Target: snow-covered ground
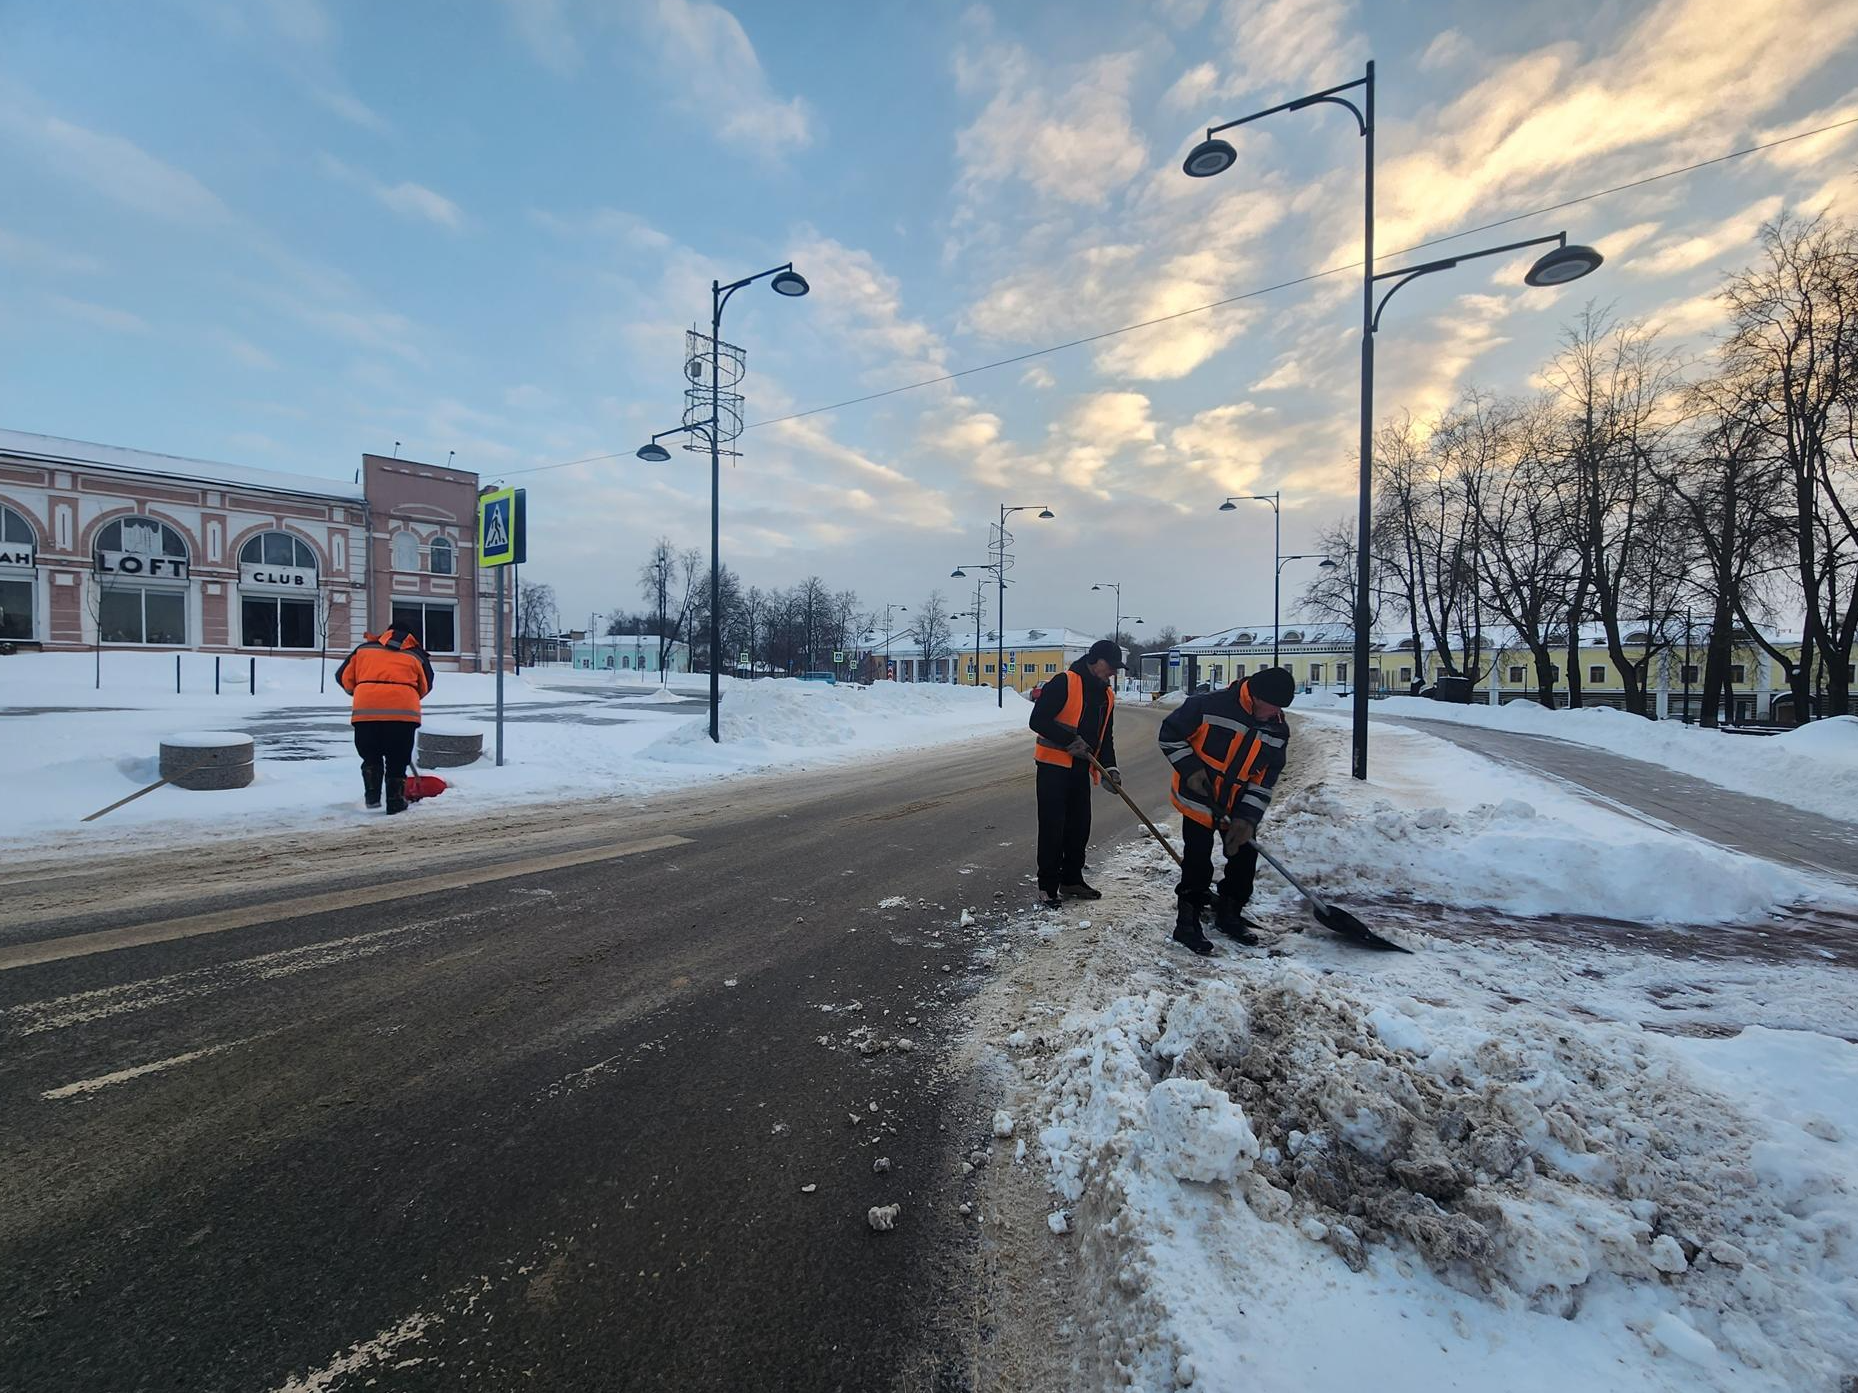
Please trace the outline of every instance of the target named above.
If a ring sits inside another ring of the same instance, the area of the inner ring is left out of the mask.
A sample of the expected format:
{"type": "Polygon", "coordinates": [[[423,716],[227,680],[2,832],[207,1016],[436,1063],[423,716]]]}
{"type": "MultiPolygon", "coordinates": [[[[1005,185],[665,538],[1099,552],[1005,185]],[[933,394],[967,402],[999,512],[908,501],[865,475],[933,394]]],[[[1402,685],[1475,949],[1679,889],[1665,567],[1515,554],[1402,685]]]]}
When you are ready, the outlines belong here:
{"type": "MultiPolygon", "coordinates": [[[[1672,720],[1653,722],[1606,707],[1551,711],[1535,703],[1518,701],[1495,707],[1482,704],[1458,705],[1411,697],[1391,697],[1372,702],[1372,715],[1422,718],[1559,738],[1653,763],[1738,791],[1773,799],[1829,817],[1858,822],[1858,716],[1834,716],[1775,736],[1732,735],[1672,720]]],[[[1306,709],[1343,704],[1336,699],[1318,703],[1305,696],[1297,703],[1306,709]]]]}
{"type": "MultiPolygon", "coordinates": [[[[92,660],[84,655],[22,655],[0,660],[0,710],[8,749],[7,798],[0,806],[0,846],[77,853],[111,839],[182,841],[239,831],[293,830],[381,816],[364,810],[348,719],[349,698],[331,680],[321,693],[315,662],[260,659],[258,695],[222,674],[222,694],[212,693],[212,659],[183,655],[183,692],[175,693],[172,656],[106,653],[104,687],[94,690],[92,660]],[[247,730],[256,738],[256,781],[245,789],[205,793],[163,788],[89,824],[80,819],[154,781],[162,737],[202,730],[247,730]]],[[[492,763],[494,676],[440,672],[424,708],[427,728],[483,731],[487,756],[472,766],[441,771],[449,790],[409,811],[411,817],[463,818],[516,802],[648,794],[713,778],[776,768],[798,768],[1024,727],[1023,702],[998,710],[992,692],[963,687],[884,683],[865,688],[784,681],[726,682],[720,747],[708,742],[702,675],[677,674],[673,690],[547,671],[506,678],[505,766],[492,763]]]]}
{"type": "Polygon", "coordinates": [[[1307,719],[1299,725],[1296,776],[1266,825],[1266,841],[1326,892],[1416,947],[1414,956],[1368,954],[1312,927],[1291,892],[1262,868],[1255,909],[1277,943],[1196,960],[1171,944],[1174,866],[1151,842],[1101,854],[1103,901],[1020,923],[1016,952],[980,999],[977,1023],[1026,1146],[1018,1159],[1048,1177],[1051,1259],[1076,1293],[1065,1386],[1258,1390],[1840,1390],[1858,1369],[1858,1046],[1858,944],[1768,952],[1798,914],[1851,915],[1847,892],[1651,829],[1422,734],[1385,732],[1374,787],[1351,784],[1339,725],[1307,719]],[[1729,944],[1699,961],[1696,930],[1653,924],[1717,907],[1729,944]],[[1591,905],[1612,919],[1640,919],[1638,933],[1568,932],[1591,905]],[[1508,931],[1480,937],[1464,927],[1492,910],[1504,910],[1508,931]],[[1501,795],[1529,806],[1478,810],[1501,795]]]}

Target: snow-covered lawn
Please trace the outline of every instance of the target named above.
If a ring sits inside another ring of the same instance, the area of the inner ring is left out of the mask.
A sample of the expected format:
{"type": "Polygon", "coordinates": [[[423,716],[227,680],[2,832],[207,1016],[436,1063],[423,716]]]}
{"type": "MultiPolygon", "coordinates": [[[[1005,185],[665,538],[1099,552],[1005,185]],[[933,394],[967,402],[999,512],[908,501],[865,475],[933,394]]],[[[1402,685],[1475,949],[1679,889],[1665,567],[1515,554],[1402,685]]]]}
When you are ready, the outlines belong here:
{"type": "MultiPolygon", "coordinates": [[[[228,681],[213,695],[211,659],[183,655],[183,692],[175,694],[172,656],[105,654],[105,687],[93,691],[91,659],[81,655],[22,655],[0,660],[0,706],[30,713],[0,716],[7,744],[7,799],[0,806],[0,847],[78,853],[107,840],[186,841],[238,831],[292,830],[381,816],[364,810],[347,714],[350,699],[332,684],[320,693],[315,662],[259,659],[259,694],[228,681]],[[247,730],[256,738],[256,781],[245,789],[202,794],[165,787],[89,824],[80,819],[154,781],[162,737],[200,730],[247,730]]],[[[1024,727],[1023,701],[998,711],[992,692],[945,686],[885,683],[863,688],[783,681],[727,682],[720,747],[707,741],[707,714],[689,704],[703,675],[677,675],[678,691],[610,683],[546,685],[563,674],[506,677],[505,767],[492,762],[494,676],[441,672],[424,709],[428,728],[484,732],[486,757],[473,766],[441,771],[449,790],[408,812],[420,818],[466,818],[519,802],[647,794],[715,778],[777,768],[798,768],[1024,727]]]]}
{"type": "Polygon", "coordinates": [[[1391,697],[1372,702],[1372,715],[1423,718],[1552,737],[1595,747],[1656,764],[1748,794],[1770,798],[1829,817],[1858,822],[1858,716],[1834,716],[1775,736],[1731,735],[1672,720],[1653,722],[1606,707],[1550,711],[1536,703],[1519,701],[1495,707],[1482,704],[1458,705],[1411,697],[1391,697]]]}
{"type": "Polygon", "coordinates": [[[1146,841],[1100,854],[1103,901],[1022,921],[1017,953],[979,1000],[978,1030],[999,1064],[1004,1106],[1032,1136],[1020,1160],[1047,1175],[1054,1263],[1078,1293],[1066,1386],[1270,1390],[1839,1390],[1858,1369],[1858,1046],[1858,953],[1799,947],[1794,960],[1767,950],[1749,919],[1785,942],[1796,896],[1822,917],[1851,913],[1847,892],[1641,826],[1424,735],[1384,733],[1375,788],[1348,781],[1340,727],[1306,719],[1297,729],[1299,776],[1265,826],[1267,841],[1324,890],[1415,946],[1414,956],[1366,954],[1311,926],[1289,890],[1262,868],[1255,909],[1278,943],[1197,960],[1171,945],[1173,863],[1146,841]],[[1644,923],[1635,937],[1566,933],[1576,920],[1477,938],[1459,923],[1489,913],[1454,906],[1500,906],[1510,915],[1599,913],[1644,923]],[[1749,952],[1692,956],[1699,930],[1652,926],[1714,905],[1749,952]],[[1530,806],[1479,810],[1472,800],[1502,795],[1530,806]]]}

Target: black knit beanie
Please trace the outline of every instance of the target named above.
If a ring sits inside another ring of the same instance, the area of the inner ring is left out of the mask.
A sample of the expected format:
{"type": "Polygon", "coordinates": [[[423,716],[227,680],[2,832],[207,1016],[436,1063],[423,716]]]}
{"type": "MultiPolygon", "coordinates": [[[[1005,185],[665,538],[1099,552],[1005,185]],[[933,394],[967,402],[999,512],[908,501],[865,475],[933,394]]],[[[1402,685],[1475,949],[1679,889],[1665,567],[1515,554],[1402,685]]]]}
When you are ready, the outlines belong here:
{"type": "Polygon", "coordinates": [[[1258,671],[1246,680],[1253,697],[1275,706],[1286,707],[1292,703],[1295,693],[1295,682],[1291,671],[1282,667],[1273,667],[1258,671]]]}

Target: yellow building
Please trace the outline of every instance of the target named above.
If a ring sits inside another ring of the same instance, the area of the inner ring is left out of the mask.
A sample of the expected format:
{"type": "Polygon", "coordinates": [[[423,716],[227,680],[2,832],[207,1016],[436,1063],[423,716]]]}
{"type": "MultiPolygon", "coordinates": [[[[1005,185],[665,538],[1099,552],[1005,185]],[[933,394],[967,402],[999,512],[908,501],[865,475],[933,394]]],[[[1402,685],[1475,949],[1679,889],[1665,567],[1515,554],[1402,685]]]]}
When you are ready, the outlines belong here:
{"type": "Polygon", "coordinates": [[[997,669],[1003,669],[1005,688],[1026,693],[1084,656],[1096,637],[1060,627],[1006,631],[997,642],[993,633],[983,630],[978,651],[973,631],[953,636],[949,654],[924,662],[918,645],[892,645],[890,658],[894,676],[901,681],[958,682],[963,685],[995,686],[997,669]]]}
{"type": "MultiPolygon", "coordinates": [[[[1205,684],[1219,686],[1274,664],[1273,630],[1267,626],[1241,626],[1185,641],[1166,656],[1166,690],[1205,684]]],[[[1285,625],[1275,647],[1277,662],[1290,670],[1302,691],[1351,692],[1353,633],[1346,625],[1285,625]]],[[[1474,689],[1472,700],[1494,704],[1537,699],[1533,655],[1505,629],[1491,627],[1483,632],[1482,677],[1474,689]]],[[[1377,695],[1401,695],[1435,684],[1446,671],[1440,656],[1428,646],[1423,664],[1415,662],[1410,638],[1382,632],[1370,646],[1369,689],[1377,695]]],[[[1759,646],[1747,641],[1736,647],[1729,675],[1737,719],[1768,719],[1786,691],[1782,669],[1759,646]]],[[[1688,674],[1690,715],[1700,712],[1705,651],[1700,632],[1687,657],[1682,645],[1653,654],[1649,681],[1658,715],[1679,718],[1685,713],[1685,679],[1688,674]]],[[[1579,655],[1584,705],[1624,706],[1625,686],[1605,644],[1604,633],[1596,627],[1582,631],[1579,655]]],[[[1565,642],[1556,646],[1554,676],[1556,700],[1565,707],[1569,699],[1561,671],[1567,660],[1565,642]]],[[[1798,657],[1800,639],[1776,635],[1770,640],[1791,658],[1798,657]]],[[[1628,654],[1647,640],[1642,629],[1625,634],[1628,654]]],[[[1453,651],[1461,672],[1469,666],[1464,652],[1453,651]]]]}

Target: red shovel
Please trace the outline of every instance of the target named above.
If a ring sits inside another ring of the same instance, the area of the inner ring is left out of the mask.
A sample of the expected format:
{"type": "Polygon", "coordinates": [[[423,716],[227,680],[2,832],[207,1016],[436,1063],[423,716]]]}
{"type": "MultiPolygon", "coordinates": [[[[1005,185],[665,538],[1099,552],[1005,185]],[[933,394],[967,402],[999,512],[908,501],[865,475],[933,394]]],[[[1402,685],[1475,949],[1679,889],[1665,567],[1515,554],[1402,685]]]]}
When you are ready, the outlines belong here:
{"type": "Polygon", "coordinates": [[[449,784],[443,779],[434,775],[423,775],[418,773],[416,764],[412,766],[414,773],[404,781],[404,798],[410,803],[437,796],[446,790],[449,784]]]}

